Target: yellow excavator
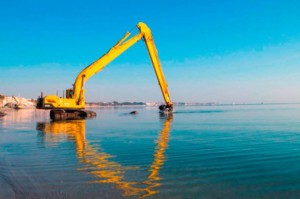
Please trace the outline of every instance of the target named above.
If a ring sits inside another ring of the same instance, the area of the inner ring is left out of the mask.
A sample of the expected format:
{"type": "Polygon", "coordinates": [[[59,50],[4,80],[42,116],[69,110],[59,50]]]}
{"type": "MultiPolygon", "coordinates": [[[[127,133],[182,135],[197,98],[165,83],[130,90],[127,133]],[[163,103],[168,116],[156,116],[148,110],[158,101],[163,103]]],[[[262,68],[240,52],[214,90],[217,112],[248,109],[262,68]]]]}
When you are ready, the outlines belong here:
{"type": "Polygon", "coordinates": [[[168,112],[172,112],[173,108],[173,104],[170,99],[167,82],[166,82],[161,66],[158,56],[157,50],[155,46],[151,31],[145,23],[141,22],[137,24],[137,28],[139,29],[139,33],[132,37],[128,39],[131,33],[127,32],[124,37],[120,40],[106,53],[101,57],[81,71],[78,75],[73,85],[73,89],[66,89],[66,98],[61,98],[56,95],[51,95],[43,96],[43,92],[37,100],[37,109],[52,109],[50,112],[50,118],[54,120],[61,119],[76,119],[96,116],[96,113],[92,111],[83,110],[85,107],[85,94],[84,85],[88,79],[103,69],[107,65],[112,61],[137,42],[142,39],[144,40],[154,69],[157,77],[164,100],[166,104],[159,106],[160,111],[168,112]]]}

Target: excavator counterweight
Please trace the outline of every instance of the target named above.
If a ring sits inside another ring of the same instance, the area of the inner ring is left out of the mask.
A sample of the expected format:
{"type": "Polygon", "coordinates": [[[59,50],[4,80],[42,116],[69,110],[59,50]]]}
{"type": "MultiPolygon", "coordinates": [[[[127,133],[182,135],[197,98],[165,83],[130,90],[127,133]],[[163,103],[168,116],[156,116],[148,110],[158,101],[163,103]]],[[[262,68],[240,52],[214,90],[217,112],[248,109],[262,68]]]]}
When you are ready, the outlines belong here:
{"type": "Polygon", "coordinates": [[[76,78],[72,88],[66,90],[66,97],[62,98],[55,95],[48,95],[43,98],[43,93],[37,100],[37,109],[51,109],[50,115],[51,119],[56,118],[61,118],[66,119],[73,118],[74,114],[77,117],[81,118],[90,117],[88,116],[94,117],[96,113],[92,114],[88,111],[84,110],[85,106],[85,93],[84,86],[86,81],[91,77],[102,70],[106,66],[112,61],[140,40],[142,39],[144,40],[160,87],[164,100],[166,104],[159,107],[160,111],[167,111],[171,112],[173,109],[173,104],[170,99],[167,82],[166,82],[158,56],[157,50],[155,46],[151,31],[146,24],[140,22],[137,26],[139,30],[139,33],[129,38],[130,34],[131,33],[127,32],[124,37],[117,42],[110,50],[101,57],[92,63],[81,71],[76,78]]]}

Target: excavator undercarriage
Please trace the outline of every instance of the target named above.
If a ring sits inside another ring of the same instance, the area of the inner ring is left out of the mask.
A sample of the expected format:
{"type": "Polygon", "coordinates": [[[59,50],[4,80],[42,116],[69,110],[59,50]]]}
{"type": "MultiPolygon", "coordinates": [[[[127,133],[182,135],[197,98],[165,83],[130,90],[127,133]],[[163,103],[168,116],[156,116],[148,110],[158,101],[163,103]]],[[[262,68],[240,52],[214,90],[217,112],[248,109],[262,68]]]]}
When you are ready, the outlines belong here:
{"type": "Polygon", "coordinates": [[[54,110],[51,110],[50,113],[50,119],[54,121],[57,120],[75,120],[80,119],[91,118],[96,117],[96,113],[94,111],[84,110],[64,109],[58,109],[54,110]]]}

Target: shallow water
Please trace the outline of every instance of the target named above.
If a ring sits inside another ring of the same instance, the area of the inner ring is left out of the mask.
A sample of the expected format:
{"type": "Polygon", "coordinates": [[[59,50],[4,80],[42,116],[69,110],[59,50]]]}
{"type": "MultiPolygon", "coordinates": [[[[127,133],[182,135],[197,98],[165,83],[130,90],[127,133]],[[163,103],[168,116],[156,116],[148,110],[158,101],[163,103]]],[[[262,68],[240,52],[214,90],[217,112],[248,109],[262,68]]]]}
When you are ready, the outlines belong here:
{"type": "Polygon", "coordinates": [[[0,118],[0,198],[300,198],[300,105],[251,105],[247,106],[210,106],[176,107],[176,112],[171,115],[160,115],[156,108],[139,107],[94,109],[97,113],[97,118],[89,120],[82,120],[62,122],[50,122],[48,111],[40,110],[29,110],[9,111],[7,116],[0,118]],[[127,114],[135,109],[140,113],[136,115],[127,114]]]}

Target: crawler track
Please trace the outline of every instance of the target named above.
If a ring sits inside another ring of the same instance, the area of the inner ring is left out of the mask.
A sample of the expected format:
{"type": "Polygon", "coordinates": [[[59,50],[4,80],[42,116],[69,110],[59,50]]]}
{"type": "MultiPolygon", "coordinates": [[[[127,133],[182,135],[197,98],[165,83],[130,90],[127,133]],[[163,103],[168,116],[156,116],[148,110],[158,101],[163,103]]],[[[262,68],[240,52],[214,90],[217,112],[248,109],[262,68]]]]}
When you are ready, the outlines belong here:
{"type": "Polygon", "coordinates": [[[53,120],[70,120],[83,119],[96,117],[96,113],[94,111],[84,110],[51,110],[50,113],[50,119],[53,120]]]}

